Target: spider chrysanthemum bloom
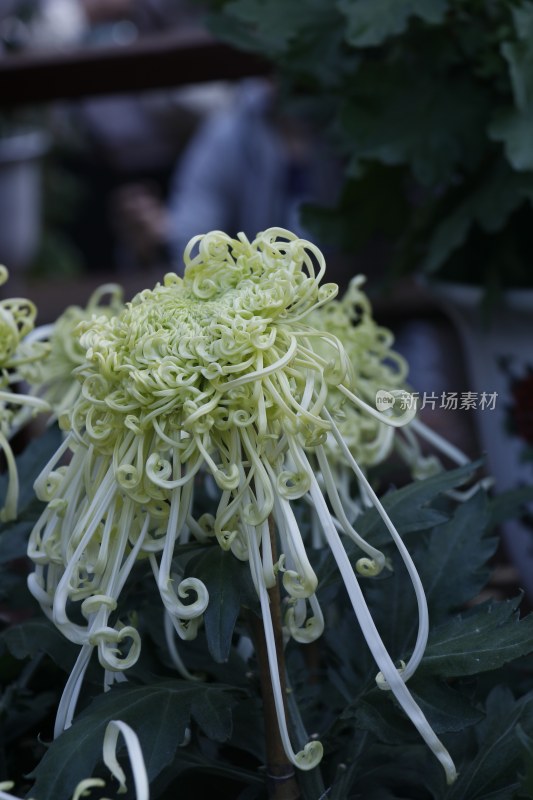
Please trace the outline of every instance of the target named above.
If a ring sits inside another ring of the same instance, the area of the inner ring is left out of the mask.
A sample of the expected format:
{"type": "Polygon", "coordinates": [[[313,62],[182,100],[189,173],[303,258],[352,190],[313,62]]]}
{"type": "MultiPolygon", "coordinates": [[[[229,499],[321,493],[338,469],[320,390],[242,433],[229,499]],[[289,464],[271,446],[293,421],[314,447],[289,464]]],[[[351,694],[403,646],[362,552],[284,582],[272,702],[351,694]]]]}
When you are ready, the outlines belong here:
{"type": "Polygon", "coordinates": [[[136,659],[139,643],[136,630],[110,622],[121,589],[136,558],[148,555],[164,606],[181,637],[193,636],[209,598],[203,585],[192,578],[176,584],[171,571],[175,545],[191,535],[203,540],[215,536],[221,547],[248,562],[261,605],[272,682],[281,736],[289,760],[302,769],[311,769],[322,757],[320,742],[311,742],[295,754],[286,723],[267,591],[281,571],[290,608],[285,621],[290,634],[300,642],[320,636],[324,623],[315,594],[317,583],[293,509],[293,501],[303,498],[313,505],[347,587],[354,609],[382,675],[382,685],[391,689],[453,780],[454,766],[404,684],[420,660],[427,636],[425,598],[409,555],[376,497],[375,501],[415,582],[422,622],[412,658],[400,675],[380,639],[337,530],[357,541],[364,554],[356,566],[362,574],[377,574],[386,558],[358,535],[348,520],[335,485],[321,489],[309,458],[327,461],[326,443],[330,435],[347,451],[334,419],[337,403],[327,404],[333,390],[364,409],[367,405],[356,396],[352,366],[339,339],[308,324],[309,313],[334,297],[338,287],[320,284],[325,270],[323,255],[311,244],[281,229],[269,229],[250,243],[242,234],[235,240],[218,231],[193,239],[186,250],[184,279],[168,274],[163,284],[139,294],[118,316],[86,323],[81,339],[87,358],[78,372],[83,391],[69,415],[69,432],[64,446],[36,483],[37,492],[51,501],[31,535],[29,554],[37,565],[29,585],[47,613],[69,638],[83,646],[64,704],[63,721],[68,721],[82,673],[94,646],[106,670],[120,670],[136,659]],[[200,470],[208,471],[219,490],[216,513],[194,520],[192,513],[194,479],[200,470]],[[268,523],[274,521],[280,539],[281,558],[273,557],[268,523]],[[68,616],[68,603],[79,603],[88,624],[73,623],[68,616]],[[73,450],[69,466],[55,468],[65,449],[73,450]],[[120,659],[120,643],[129,637],[133,644],[125,659],[120,659]],[[192,603],[182,602],[187,593],[196,593],[192,603]]]}
{"type": "MultiPolygon", "coordinates": [[[[30,365],[43,358],[47,350],[47,345],[28,341],[28,335],[33,330],[37,311],[35,305],[29,300],[22,298],[8,298],[0,300],[0,450],[4,455],[6,461],[8,477],[8,487],[0,513],[0,520],[7,521],[16,518],[19,489],[17,470],[12,450],[9,442],[11,437],[27,423],[36,412],[48,410],[47,404],[43,401],[13,389],[23,380],[24,370],[30,365]]],[[[0,287],[8,280],[8,271],[4,266],[0,266],[0,287]]]]}
{"type": "Polygon", "coordinates": [[[68,307],[54,323],[37,328],[31,333],[30,340],[47,341],[48,351],[44,357],[23,366],[22,373],[33,394],[42,398],[50,405],[55,419],[59,417],[73,406],[81,392],[81,382],[76,379],[75,370],[85,362],[85,350],[81,344],[77,330],[81,322],[86,322],[101,316],[109,318],[119,313],[123,309],[122,288],[115,284],[105,284],[95,290],[84,307],[73,305],[68,307]]]}

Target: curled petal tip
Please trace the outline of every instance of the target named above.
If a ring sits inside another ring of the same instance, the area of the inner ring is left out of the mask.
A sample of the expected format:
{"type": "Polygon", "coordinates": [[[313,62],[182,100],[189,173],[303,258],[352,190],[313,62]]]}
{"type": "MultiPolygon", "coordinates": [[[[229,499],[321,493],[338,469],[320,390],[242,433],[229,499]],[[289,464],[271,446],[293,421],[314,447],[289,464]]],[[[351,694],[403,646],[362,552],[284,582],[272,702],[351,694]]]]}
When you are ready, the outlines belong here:
{"type": "MultiPolygon", "coordinates": [[[[376,675],[375,681],[378,688],[384,691],[390,691],[391,687],[390,687],[389,683],[381,671],[376,675]]],[[[404,660],[400,660],[400,666],[397,671],[401,675],[405,670],[407,665],[404,660]]],[[[408,678],[404,678],[405,681],[408,678]]]]}
{"type": "Polygon", "coordinates": [[[374,577],[380,574],[384,566],[384,561],[381,563],[374,559],[363,557],[356,561],[356,569],[359,574],[366,577],[374,577]]]}
{"type": "Polygon", "coordinates": [[[295,758],[296,766],[303,771],[308,771],[315,768],[320,762],[323,756],[323,747],[320,741],[312,741],[307,743],[303,749],[296,754],[295,758]]]}

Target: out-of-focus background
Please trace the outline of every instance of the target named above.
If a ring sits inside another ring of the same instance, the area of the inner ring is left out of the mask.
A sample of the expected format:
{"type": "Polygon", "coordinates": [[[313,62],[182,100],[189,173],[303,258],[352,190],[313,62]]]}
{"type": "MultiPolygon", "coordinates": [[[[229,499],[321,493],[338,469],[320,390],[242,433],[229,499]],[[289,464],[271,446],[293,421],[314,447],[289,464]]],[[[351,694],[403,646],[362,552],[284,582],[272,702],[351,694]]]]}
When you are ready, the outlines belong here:
{"type": "MultiPolygon", "coordinates": [[[[213,0],[209,3],[177,0],[0,0],[0,258],[12,275],[4,292],[27,295],[38,303],[40,323],[52,322],[69,303],[84,303],[95,286],[108,280],[123,283],[127,297],[159,280],[170,269],[181,271],[183,248],[193,235],[215,229],[251,235],[272,225],[287,227],[317,242],[326,253],[330,278],[344,288],[352,276],[363,272],[378,321],[395,333],[396,347],[409,361],[411,386],[419,393],[422,419],[473,458],[484,452],[501,488],[518,487],[531,481],[533,442],[532,236],[533,166],[533,4],[441,2],[415,9],[399,2],[388,17],[366,0],[344,0],[335,4],[213,0]]],[[[522,567],[521,582],[533,581],[530,527],[526,522],[504,536],[508,558],[522,567]]]]}

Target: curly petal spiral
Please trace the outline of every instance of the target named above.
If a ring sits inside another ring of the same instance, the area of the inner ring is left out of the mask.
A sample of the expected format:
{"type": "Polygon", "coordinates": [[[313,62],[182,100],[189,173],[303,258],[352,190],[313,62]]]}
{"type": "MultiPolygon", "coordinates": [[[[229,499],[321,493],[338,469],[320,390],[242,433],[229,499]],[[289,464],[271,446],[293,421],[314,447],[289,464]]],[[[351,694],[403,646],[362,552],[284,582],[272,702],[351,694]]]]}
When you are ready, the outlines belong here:
{"type": "MultiPolygon", "coordinates": [[[[5,521],[16,518],[19,488],[17,470],[13,454],[9,442],[10,438],[19,430],[37,413],[49,409],[46,403],[18,391],[14,391],[12,387],[24,379],[24,369],[37,362],[45,356],[47,349],[46,345],[29,341],[28,336],[33,329],[37,311],[35,305],[29,300],[22,298],[8,298],[0,300],[0,449],[4,454],[7,466],[8,480],[7,492],[0,510],[0,520],[5,521]]],[[[0,266],[0,286],[8,280],[8,271],[4,266],[0,266]]]]}
{"type": "Polygon", "coordinates": [[[25,379],[30,385],[33,394],[44,399],[52,408],[54,417],[59,418],[74,405],[81,392],[81,384],[77,376],[77,370],[85,361],[85,350],[79,340],[78,327],[81,322],[86,322],[96,318],[109,318],[119,313],[123,307],[122,288],[115,284],[104,284],[94,291],[85,307],[70,305],[60,316],[53,325],[44,326],[35,330],[31,338],[47,342],[48,351],[45,357],[24,366],[22,371],[25,379]]]}

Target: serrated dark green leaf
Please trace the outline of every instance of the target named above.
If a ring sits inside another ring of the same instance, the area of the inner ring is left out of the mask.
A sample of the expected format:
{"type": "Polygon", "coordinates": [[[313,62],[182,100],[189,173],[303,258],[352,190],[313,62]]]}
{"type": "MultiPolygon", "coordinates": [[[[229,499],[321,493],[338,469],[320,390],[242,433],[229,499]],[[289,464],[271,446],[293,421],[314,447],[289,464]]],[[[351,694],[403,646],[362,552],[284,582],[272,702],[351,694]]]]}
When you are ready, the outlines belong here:
{"type": "Polygon", "coordinates": [[[151,686],[119,686],[96,698],[67,731],[54,741],[32,775],[36,780],[31,794],[42,800],[70,800],[73,789],[81,779],[91,776],[100,760],[105,729],[110,720],[119,719],[130,725],[138,735],[150,781],[157,777],[164,768],[170,764],[192,718],[199,724],[208,737],[216,741],[226,741],[232,733],[231,710],[236,701],[236,691],[229,687],[178,681],[164,681],[151,686]]]}
{"type": "Polygon", "coordinates": [[[220,662],[227,660],[230,650],[232,637],[240,608],[240,593],[237,573],[237,566],[240,562],[229,552],[224,551],[217,546],[188,563],[190,572],[205,584],[209,592],[209,603],[204,616],[204,621],[207,640],[209,650],[215,661],[220,662]]]}
{"type": "Polygon", "coordinates": [[[490,169],[486,169],[479,181],[475,182],[473,187],[464,189],[455,203],[441,212],[434,221],[427,245],[427,252],[419,266],[424,272],[431,273],[440,269],[454,251],[464,244],[473,225],[479,225],[486,233],[495,233],[501,230],[507,221],[511,213],[527,199],[533,200],[533,178],[531,174],[516,172],[502,159],[490,169]]]}
{"type": "Polygon", "coordinates": [[[487,603],[477,606],[465,613],[455,617],[449,622],[431,629],[425,654],[419,668],[420,674],[431,674],[453,677],[465,676],[492,670],[533,650],[533,614],[519,621],[517,610],[520,600],[514,599],[508,601],[487,603]]]}
{"type": "Polygon", "coordinates": [[[374,735],[380,742],[388,744],[404,744],[416,741],[417,733],[408,719],[397,710],[392,699],[379,689],[375,689],[368,693],[352,707],[348,707],[341,715],[342,720],[355,717],[357,727],[374,735]]]}
{"type": "MultiPolygon", "coordinates": [[[[437,678],[416,676],[409,683],[410,691],[424,713],[434,731],[439,735],[462,730],[479,722],[484,718],[484,714],[480,709],[473,706],[469,699],[437,678]]],[[[370,731],[382,742],[389,744],[401,744],[407,742],[418,742],[418,733],[410,721],[397,706],[389,694],[378,689],[374,689],[367,693],[352,706],[345,709],[342,715],[343,720],[355,716],[358,727],[370,731]]]]}
{"type": "Polygon", "coordinates": [[[516,702],[509,691],[498,689],[489,696],[487,704],[487,716],[482,727],[484,734],[477,754],[472,761],[459,765],[459,778],[445,795],[446,800],[485,800],[489,798],[501,800],[509,800],[514,797],[518,784],[516,778],[517,770],[522,759],[522,754],[516,732],[519,723],[530,736],[533,728],[533,698],[530,694],[516,702]]]}
{"type": "Polygon", "coordinates": [[[254,591],[248,563],[238,560],[231,552],[222,550],[219,546],[214,546],[192,559],[187,563],[187,573],[201,580],[209,591],[209,603],[204,615],[204,622],[209,652],[218,663],[228,660],[233,633],[241,606],[254,607],[258,601],[254,591]]]}
{"type": "MultiPolygon", "coordinates": [[[[429,503],[439,495],[459,486],[472,476],[480,462],[473,462],[460,468],[448,471],[444,471],[424,480],[415,481],[403,488],[387,494],[382,500],[382,504],[393,521],[400,535],[428,529],[449,520],[449,515],[439,510],[429,507],[429,503]]],[[[357,525],[358,532],[375,546],[381,547],[390,541],[390,537],[376,509],[371,509],[362,516],[357,525]]]]}
{"type": "Polygon", "coordinates": [[[463,731],[467,727],[474,725],[484,719],[484,714],[479,708],[474,706],[466,696],[442,681],[431,677],[424,677],[420,675],[415,675],[409,686],[411,693],[422,709],[434,731],[438,734],[463,731]]]}
{"type": "Polygon", "coordinates": [[[7,629],[1,634],[0,638],[14,657],[18,659],[23,659],[34,656],[40,653],[45,653],[62,669],[69,672],[78,656],[79,648],[65,638],[53,624],[44,618],[20,623],[7,629]]]}
{"type": "Polygon", "coordinates": [[[415,16],[431,24],[436,24],[442,21],[448,6],[447,0],[359,0],[355,2],[351,0],[337,0],[337,5],[347,18],[346,39],[353,47],[366,47],[380,45],[388,38],[403,33],[406,29],[411,17],[415,16]]]}
{"type": "Polygon", "coordinates": [[[452,519],[431,532],[427,545],[418,559],[418,571],[424,587],[433,626],[437,624],[453,610],[459,608],[472,599],[485,585],[489,576],[487,565],[497,546],[499,540],[484,536],[490,520],[487,495],[482,491],[478,491],[475,495],[458,507],[452,519]]]}
{"type": "MultiPolygon", "coordinates": [[[[393,491],[381,498],[382,504],[389,515],[401,536],[418,533],[446,523],[450,518],[450,514],[431,507],[430,503],[441,494],[462,484],[479,467],[479,461],[450,471],[445,471],[426,479],[413,482],[399,490],[393,491]]],[[[364,513],[357,521],[357,530],[369,543],[378,548],[391,544],[390,534],[378,512],[373,508],[364,513]]],[[[319,593],[340,582],[340,576],[332,554],[324,554],[315,568],[319,579],[319,593]]],[[[400,612],[404,602],[398,606],[390,604],[390,596],[392,592],[403,596],[410,585],[405,581],[401,587],[383,586],[383,592],[388,593],[387,618],[391,622],[391,614],[388,609],[392,608],[400,612]]],[[[350,540],[345,540],[344,545],[353,566],[361,556],[361,550],[350,540]]],[[[390,573],[385,571],[376,579],[372,579],[372,584],[380,583],[384,580],[390,584],[390,573]]],[[[376,587],[374,592],[379,595],[380,589],[376,587]]],[[[406,569],[400,565],[401,575],[406,569]]],[[[398,629],[398,636],[402,635],[398,629]]]]}
{"type": "Polygon", "coordinates": [[[525,29],[531,27],[532,12],[529,3],[515,15],[515,23],[519,23],[517,31],[522,40],[515,42],[504,42],[501,49],[502,54],[507,61],[514,100],[514,107],[509,106],[497,110],[488,130],[489,136],[496,141],[502,142],[509,162],[516,171],[529,171],[533,169],[533,150],[530,133],[533,116],[533,48],[530,37],[522,36],[525,29]]]}
{"type": "Polygon", "coordinates": [[[466,77],[459,83],[440,73],[432,73],[427,69],[421,73],[416,62],[411,63],[405,58],[401,63],[367,60],[358,68],[353,95],[346,99],[340,117],[347,149],[352,153],[352,171],[362,161],[377,161],[388,166],[407,165],[420,183],[425,186],[447,185],[458,164],[477,162],[480,137],[484,137],[488,100],[482,89],[466,77]]]}
{"type": "Polygon", "coordinates": [[[404,742],[402,746],[377,743],[366,747],[360,758],[360,762],[351,782],[351,791],[335,795],[335,800],[377,798],[389,800],[425,800],[438,797],[435,789],[442,781],[442,775],[436,771],[437,762],[423,743],[415,744],[404,742]]]}

